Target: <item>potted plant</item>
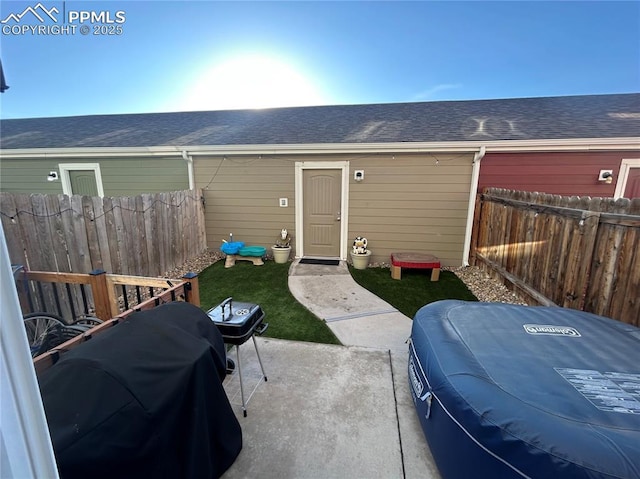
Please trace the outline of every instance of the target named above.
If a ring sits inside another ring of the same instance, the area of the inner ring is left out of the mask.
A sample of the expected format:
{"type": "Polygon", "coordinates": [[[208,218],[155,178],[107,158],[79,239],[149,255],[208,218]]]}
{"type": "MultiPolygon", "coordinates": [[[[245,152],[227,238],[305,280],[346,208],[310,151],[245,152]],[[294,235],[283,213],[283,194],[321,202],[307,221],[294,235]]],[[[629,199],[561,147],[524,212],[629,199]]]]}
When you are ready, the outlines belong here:
{"type": "Polygon", "coordinates": [[[285,263],[288,261],[291,249],[290,242],[291,242],[291,238],[286,228],[283,228],[280,233],[276,240],[276,243],[272,247],[273,256],[276,263],[285,263]]]}
{"type": "Polygon", "coordinates": [[[363,237],[358,236],[354,239],[352,250],[350,253],[353,265],[355,269],[365,269],[368,267],[369,261],[371,254],[371,250],[367,250],[367,239],[363,237]]]}

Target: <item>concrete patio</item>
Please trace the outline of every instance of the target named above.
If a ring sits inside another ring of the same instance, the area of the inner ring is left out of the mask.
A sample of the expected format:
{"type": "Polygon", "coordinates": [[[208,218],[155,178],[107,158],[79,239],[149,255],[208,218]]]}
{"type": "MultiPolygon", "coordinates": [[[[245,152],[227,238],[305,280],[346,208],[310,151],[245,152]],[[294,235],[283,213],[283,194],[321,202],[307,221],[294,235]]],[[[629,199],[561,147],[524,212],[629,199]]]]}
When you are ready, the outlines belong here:
{"type": "Polygon", "coordinates": [[[327,323],[345,346],[339,346],[261,338],[257,338],[268,381],[262,381],[256,355],[251,340],[241,346],[245,394],[255,391],[247,407],[248,417],[242,415],[237,373],[228,377],[224,384],[243,429],[243,451],[223,478],[417,478],[440,479],[413,406],[406,374],[408,348],[405,342],[410,332],[411,321],[392,307],[356,284],[352,279],[344,263],[337,267],[294,264],[290,270],[289,287],[296,298],[327,323]]]}

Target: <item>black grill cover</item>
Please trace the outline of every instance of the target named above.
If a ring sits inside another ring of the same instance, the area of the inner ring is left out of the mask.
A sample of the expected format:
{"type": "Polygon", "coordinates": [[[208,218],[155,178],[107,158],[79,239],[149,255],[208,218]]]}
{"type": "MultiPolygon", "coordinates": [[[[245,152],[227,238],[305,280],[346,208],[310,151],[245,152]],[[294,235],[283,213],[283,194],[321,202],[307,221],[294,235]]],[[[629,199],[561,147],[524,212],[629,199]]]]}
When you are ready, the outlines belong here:
{"type": "Polygon", "coordinates": [[[226,367],[225,347],[221,335],[206,313],[192,304],[175,302],[163,305],[152,310],[135,313],[122,323],[64,354],[59,362],[41,375],[39,382],[58,467],[62,478],[212,478],[221,476],[235,460],[242,447],[242,432],[222,386],[226,367]]]}

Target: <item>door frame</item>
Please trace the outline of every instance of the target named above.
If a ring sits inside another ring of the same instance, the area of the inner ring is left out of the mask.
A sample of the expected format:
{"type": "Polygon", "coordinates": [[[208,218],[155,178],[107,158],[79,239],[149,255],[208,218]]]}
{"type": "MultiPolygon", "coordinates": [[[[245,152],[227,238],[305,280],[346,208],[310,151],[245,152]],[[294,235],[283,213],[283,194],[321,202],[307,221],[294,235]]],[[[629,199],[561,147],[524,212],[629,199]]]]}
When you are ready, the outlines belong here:
{"type": "Polygon", "coordinates": [[[614,200],[622,197],[625,191],[629,174],[629,170],[632,168],[640,168],[640,159],[622,159],[615,190],[614,195],[614,200]]]}
{"type": "Polygon", "coordinates": [[[101,172],[99,163],[62,163],[58,165],[62,184],[63,193],[70,196],[73,194],[71,184],[69,172],[78,170],[89,171],[93,171],[95,175],[98,194],[99,197],[104,197],[104,193],[101,172]]]}
{"type": "Polygon", "coordinates": [[[303,232],[304,228],[303,201],[303,170],[317,170],[328,169],[341,170],[342,177],[341,186],[341,215],[340,238],[340,259],[346,260],[347,249],[348,223],[349,181],[349,161],[301,161],[295,163],[295,200],[296,208],[295,212],[296,250],[296,257],[303,257],[305,253],[304,251],[303,232]]]}

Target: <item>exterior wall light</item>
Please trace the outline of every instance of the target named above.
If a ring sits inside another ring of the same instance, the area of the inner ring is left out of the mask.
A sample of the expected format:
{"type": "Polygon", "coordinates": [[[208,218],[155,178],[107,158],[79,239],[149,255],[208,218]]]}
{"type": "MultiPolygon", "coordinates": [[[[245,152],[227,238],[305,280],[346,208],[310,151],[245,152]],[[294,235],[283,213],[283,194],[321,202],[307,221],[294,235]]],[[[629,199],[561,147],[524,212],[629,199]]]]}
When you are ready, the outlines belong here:
{"type": "Polygon", "coordinates": [[[613,180],[613,171],[611,170],[600,170],[599,174],[598,181],[603,182],[607,184],[611,184],[613,180]]]}
{"type": "Polygon", "coordinates": [[[47,181],[51,182],[56,181],[59,179],[58,172],[54,171],[50,171],[47,177],[47,181]]]}
{"type": "Polygon", "coordinates": [[[354,179],[356,182],[360,182],[363,181],[364,177],[364,170],[355,170],[354,173],[354,179]]]}

